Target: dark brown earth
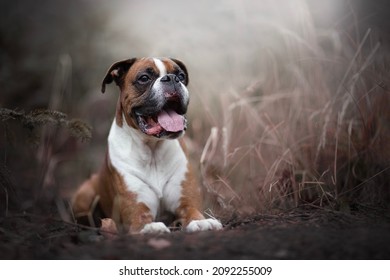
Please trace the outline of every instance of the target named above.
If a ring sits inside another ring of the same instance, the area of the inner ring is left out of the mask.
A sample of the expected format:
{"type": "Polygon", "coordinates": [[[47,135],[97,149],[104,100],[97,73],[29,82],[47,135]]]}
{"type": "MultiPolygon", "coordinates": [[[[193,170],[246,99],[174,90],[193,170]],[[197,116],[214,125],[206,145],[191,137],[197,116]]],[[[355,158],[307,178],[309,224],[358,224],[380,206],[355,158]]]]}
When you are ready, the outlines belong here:
{"type": "Polygon", "coordinates": [[[390,259],[390,244],[389,240],[390,226],[390,214],[376,209],[361,209],[354,213],[346,213],[330,211],[323,209],[302,209],[302,208],[276,215],[258,215],[250,218],[238,220],[232,220],[226,223],[223,231],[211,232],[188,233],[177,231],[170,234],[122,236],[112,240],[104,238],[97,230],[84,228],[55,219],[26,214],[6,217],[0,219],[0,259],[7,259],[390,259]]]}

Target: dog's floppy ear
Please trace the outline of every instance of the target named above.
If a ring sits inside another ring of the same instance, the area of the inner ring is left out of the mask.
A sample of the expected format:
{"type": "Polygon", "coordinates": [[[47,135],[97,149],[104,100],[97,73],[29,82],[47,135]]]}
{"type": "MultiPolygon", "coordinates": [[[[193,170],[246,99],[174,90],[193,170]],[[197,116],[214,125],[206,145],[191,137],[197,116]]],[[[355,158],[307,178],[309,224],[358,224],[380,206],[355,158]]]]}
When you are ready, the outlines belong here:
{"type": "Polygon", "coordinates": [[[170,59],[175,62],[184,72],[186,76],[186,80],[184,84],[187,86],[189,82],[189,78],[187,69],[183,62],[179,60],[172,58],[170,59]]]}
{"type": "Polygon", "coordinates": [[[110,84],[114,81],[119,87],[122,80],[123,76],[132,65],[137,59],[135,58],[131,58],[133,59],[128,59],[116,62],[109,68],[102,82],[101,90],[103,94],[105,92],[106,84],[110,84]]]}

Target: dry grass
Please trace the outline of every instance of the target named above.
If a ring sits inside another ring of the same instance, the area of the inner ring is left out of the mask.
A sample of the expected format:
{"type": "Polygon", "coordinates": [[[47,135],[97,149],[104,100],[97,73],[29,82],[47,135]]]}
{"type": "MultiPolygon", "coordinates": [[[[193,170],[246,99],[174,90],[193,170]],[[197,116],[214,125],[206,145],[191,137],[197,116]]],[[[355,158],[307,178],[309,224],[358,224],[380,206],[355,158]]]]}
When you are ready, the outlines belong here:
{"type": "MultiPolygon", "coordinates": [[[[40,129],[43,127],[46,127],[50,125],[54,125],[58,127],[62,127],[67,128],[71,135],[83,141],[89,141],[92,136],[91,130],[93,129],[83,121],[76,119],[67,120],[67,115],[61,112],[53,110],[46,109],[42,109],[34,110],[28,113],[25,113],[21,111],[17,111],[5,108],[0,108],[0,120],[4,123],[14,120],[21,124],[25,128],[28,130],[32,144],[38,145],[41,140],[41,133],[40,129]]],[[[6,133],[10,133],[7,130],[6,133]]],[[[7,126],[4,127],[8,128],[7,126]]]]}
{"type": "Polygon", "coordinates": [[[387,71],[388,65],[383,59],[383,51],[379,43],[369,44],[373,40],[369,29],[360,42],[343,42],[340,53],[327,52],[320,47],[314,33],[306,37],[296,37],[285,46],[290,53],[289,69],[274,69],[265,81],[256,81],[245,90],[221,97],[222,119],[218,126],[212,127],[201,157],[202,177],[207,190],[213,196],[220,214],[225,215],[266,212],[293,207],[303,204],[309,204],[348,211],[359,203],[385,205],[390,197],[388,182],[390,171],[390,131],[389,96],[387,71]]]}

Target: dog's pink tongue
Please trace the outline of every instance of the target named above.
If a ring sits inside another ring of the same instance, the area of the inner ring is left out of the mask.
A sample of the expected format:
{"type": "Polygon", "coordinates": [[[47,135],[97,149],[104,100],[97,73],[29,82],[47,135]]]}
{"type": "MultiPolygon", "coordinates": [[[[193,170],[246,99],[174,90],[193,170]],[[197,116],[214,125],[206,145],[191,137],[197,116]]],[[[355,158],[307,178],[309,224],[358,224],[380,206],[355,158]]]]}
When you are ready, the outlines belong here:
{"type": "Polygon", "coordinates": [[[178,114],[174,111],[173,110],[169,110],[167,111],[163,110],[159,113],[158,117],[158,121],[161,126],[167,131],[172,132],[176,132],[184,130],[184,118],[183,116],[178,114]]]}

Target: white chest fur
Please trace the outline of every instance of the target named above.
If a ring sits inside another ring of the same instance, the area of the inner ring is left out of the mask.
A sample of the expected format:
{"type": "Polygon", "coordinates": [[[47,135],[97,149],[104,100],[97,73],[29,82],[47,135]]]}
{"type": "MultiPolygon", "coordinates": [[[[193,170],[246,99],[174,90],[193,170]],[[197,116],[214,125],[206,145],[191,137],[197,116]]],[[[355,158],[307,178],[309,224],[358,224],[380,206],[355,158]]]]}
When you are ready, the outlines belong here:
{"type": "Polygon", "coordinates": [[[145,145],[143,134],[137,130],[130,127],[125,123],[120,128],[114,119],[109,135],[108,140],[109,156],[111,163],[123,178],[128,190],[137,194],[137,201],[145,203],[149,208],[155,219],[160,206],[173,213],[179,205],[179,201],[181,196],[182,185],[187,171],[187,165],[188,161],[178,141],[179,140],[162,140],[151,145],[145,145]]]}

